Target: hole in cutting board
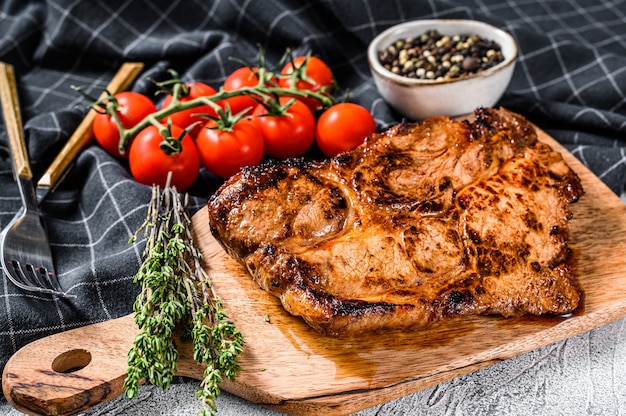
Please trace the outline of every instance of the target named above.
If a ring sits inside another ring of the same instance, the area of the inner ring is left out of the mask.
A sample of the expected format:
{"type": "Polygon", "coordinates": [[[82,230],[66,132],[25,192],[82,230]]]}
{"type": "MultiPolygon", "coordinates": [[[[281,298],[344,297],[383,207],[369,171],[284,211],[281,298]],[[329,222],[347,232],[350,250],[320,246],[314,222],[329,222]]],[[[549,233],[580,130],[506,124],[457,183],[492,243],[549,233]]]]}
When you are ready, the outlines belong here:
{"type": "Polygon", "coordinates": [[[55,372],[62,373],[71,373],[84,368],[91,362],[91,354],[87,351],[83,349],[75,349],[63,353],[55,358],[52,364],[52,368],[55,372]]]}

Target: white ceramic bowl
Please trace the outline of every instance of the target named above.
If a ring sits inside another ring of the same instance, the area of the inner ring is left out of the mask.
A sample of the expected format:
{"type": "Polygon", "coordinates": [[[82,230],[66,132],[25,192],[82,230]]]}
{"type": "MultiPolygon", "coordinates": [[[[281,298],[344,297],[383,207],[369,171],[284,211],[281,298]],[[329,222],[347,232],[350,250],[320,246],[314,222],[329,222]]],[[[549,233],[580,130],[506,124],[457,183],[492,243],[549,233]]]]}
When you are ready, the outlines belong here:
{"type": "Polygon", "coordinates": [[[457,116],[472,113],[476,107],[492,107],[497,103],[510,83],[518,53],[515,40],[507,33],[500,29],[480,21],[466,20],[416,20],[392,26],[374,38],[368,48],[367,55],[372,75],[379,93],[389,104],[409,119],[419,120],[438,115],[457,116]],[[493,67],[476,73],[453,79],[435,80],[425,80],[410,78],[390,72],[381,64],[378,55],[379,51],[386,49],[390,44],[398,40],[418,36],[431,29],[437,30],[441,35],[478,35],[485,39],[497,42],[501,47],[504,61],[493,67]]]}

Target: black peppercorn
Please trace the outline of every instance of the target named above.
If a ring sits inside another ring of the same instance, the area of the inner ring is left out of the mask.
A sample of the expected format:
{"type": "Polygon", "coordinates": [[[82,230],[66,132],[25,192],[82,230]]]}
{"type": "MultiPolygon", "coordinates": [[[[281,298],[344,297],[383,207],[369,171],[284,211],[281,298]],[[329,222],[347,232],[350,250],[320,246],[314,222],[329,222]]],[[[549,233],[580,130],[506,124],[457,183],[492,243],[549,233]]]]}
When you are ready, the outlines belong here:
{"type": "Polygon", "coordinates": [[[379,59],[382,65],[389,70],[400,75],[412,78],[435,80],[450,78],[455,78],[485,70],[498,64],[504,60],[500,45],[492,40],[484,39],[477,35],[441,35],[437,30],[429,30],[419,35],[397,40],[379,53],[379,59]]]}

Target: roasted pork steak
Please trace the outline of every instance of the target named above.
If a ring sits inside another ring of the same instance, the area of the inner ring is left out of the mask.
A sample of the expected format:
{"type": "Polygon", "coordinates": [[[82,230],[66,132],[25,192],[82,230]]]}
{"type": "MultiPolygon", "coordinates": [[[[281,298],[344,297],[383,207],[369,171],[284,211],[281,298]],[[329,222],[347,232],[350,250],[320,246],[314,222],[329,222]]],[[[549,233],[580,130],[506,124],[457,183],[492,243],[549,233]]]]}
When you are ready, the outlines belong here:
{"type": "Polygon", "coordinates": [[[278,297],[287,311],[302,318],[320,333],[342,336],[376,330],[422,328],[436,322],[471,314],[498,314],[507,317],[528,314],[566,314],[576,309],[581,295],[568,264],[568,221],[572,216],[569,206],[584,193],[579,178],[556,151],[538,141],[534,127],[521,116],[503,109],[478,109],[472,122],[436,117],[417,123],[403,123],[367,139],[360,147],[323,162],[301,159],[274,162],[247,169],[228,180],[209,200],[209,220],[212,233],[228,253],[243,264],[262,289],[278,297]]]}

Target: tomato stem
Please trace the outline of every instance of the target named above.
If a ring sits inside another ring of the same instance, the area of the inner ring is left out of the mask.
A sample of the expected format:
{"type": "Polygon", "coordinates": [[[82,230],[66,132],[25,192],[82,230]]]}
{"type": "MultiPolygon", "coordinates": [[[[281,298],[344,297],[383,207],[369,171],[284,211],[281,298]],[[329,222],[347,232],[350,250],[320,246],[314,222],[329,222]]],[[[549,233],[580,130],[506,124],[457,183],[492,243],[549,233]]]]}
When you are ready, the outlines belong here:
{"type": "Polygon", "coordinates": [[[172,95],[173,101],[179,101],[180,98],[185,97],[190,94],[190,88],[180,77],[177,71],[170,69],[167,71],[171,76],[171,78],[165,81],[159,82],[155,82],[156,86],[160,88],[157,93],[163,93],[172,95]]]}
{"type": "MultiPolygon", "coordinates": [[[[102,108],[104,112],[111,114],[115,121],[120,132],[119,151],[123,156],[129,147],[132,140],[139,132],[150,125],[162,127],[161,121],[178,112],[202,106],[210,106],[218,116],[217,117],[197,114],[217,121],[220,129],[228,129],[246,115],[242,114],[232,115],[229,109],[221,104],[226,99],[238,96],[249,96],[261,105],[266,107],[268,115],[285,115],[292,101],[283,105],[279,104],[279,97],[286,96],[296,99],[313,99],[320,103],[320,108],[327,108],[337,103],[332,94],[337,85],[326,86],[317,91],[296,88],[299,80],[311,83],[315,82],[306,75],[306,68],[312,52],[307,53],[306,58],[302,65],[296,66],[290,49],[286,50],[277,67],[282,66],[288,59],[294,70],[289,74],[282,74],[274,70],[268,70],[265,66],[265,60],[262,51],[259,53],[258,64],[255,68],[244,63],[257,77],[258,82],[255,86],[226,91],[223,87],[216,93],[210,96],[204,96],[184,101],[179,98],[186,97],[189,93],[189,86],[182,81],[178,73],[172,69],[167,70],[172,79],[156,83],[160,90],[171,95],[172,99],[168,106],[146,117],[133,127],[128,129],[123,128],[116,110],[117,105],[114,97],[110,96],[103,100],[94,101],[94,110],[100,112],[96,107],[102,108]],[[276,80],[281,78],[289,78],[292,82],[288,88],[280,87],[276,80]]],[[[87,95],[78,89],[81,94],[87,95]]]]}
{"type": "MultiPolygon", "coordinates": [[[[275,76],[290,79],[290,89],[294,90],[298,90],[298,83],[302,81],[311,85],[315,85],[316,81],[307,74],[307,68],[313,52],[309,50],[306,54],[303,61],[300,66],[296,65],[293,55],[289,47],[281,60],[282,61],[288,60],[289,64],[291,67],[291,72],[287,74],[277,74],[275,76]]],[[[322,85],[316,92],[323,95],[330,95],[337,89],[337,85],[333,77],[333,81],[331,85],[322,85]]]]}
{"type": "Polygon", "coordinates": [[[77,92],[85,98],[89,100],[91,108],[98,113],[103,114],[108,114],[107,105],[111,102],[115,103],[114,109],[117,110],[117,101],[114,95],[109,92],[106,87],[101,87],[102,91],[106,93],[104,97],[99,99],[83,91],[83,87],[71,85],[70,88],[77,92]]]}
{"type": "MultiPolygon", "coordinates": [[[[284,96],[289,96],[295,98],[314,98],[320,101],[324,107],[328,107],[332,105],[336,102],[334,98],[317,92],[272,86],[263,86],[260,81],[259,86],[251,87],[243,87],[239,89],[228,91],[221,89],[214,95],[195,98],[184,102],[179,101],[175,96],[170,105],[148,116],[133,127],[129,129],[122,128],[120,123],[120,144],[119,149],[121,154],[125,153],[133,138],[142,130],[152,124],[159,123],[160,121],[177,112],[205,105],[209,105],[214,109],[216,113],[223,112],[223,108],[217,103],[231,97],[246,95],[250,96],[259,102],[270,106],[272,111],[278,111],[273,114],[283,114],[285,110],[285,106],[274,107],[277,101],[277,97],[284,96]]],[[[178,85],[174,85],[174,91],[175,93],[178,85]]],[[[262,70],[258,73],[261,75],[262,70]]]]}
{"type": "Polygon", "coordinates": [[[215,121],[215,126],[210,128],[214,129],[231,132],[233,131],[233,126],[241,120],[246,118],[250,118],[249,112],[248,108],[236,114],[232,114],[229,106],[226,104],[225,108],[217,110],[217,117],[207,116],[207,118],[215,121]]]}

